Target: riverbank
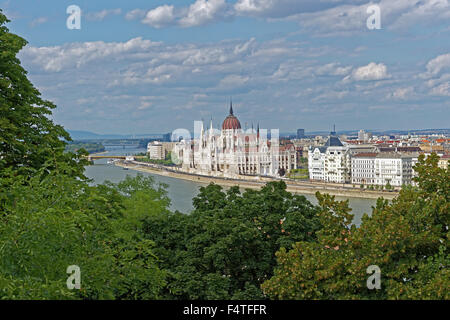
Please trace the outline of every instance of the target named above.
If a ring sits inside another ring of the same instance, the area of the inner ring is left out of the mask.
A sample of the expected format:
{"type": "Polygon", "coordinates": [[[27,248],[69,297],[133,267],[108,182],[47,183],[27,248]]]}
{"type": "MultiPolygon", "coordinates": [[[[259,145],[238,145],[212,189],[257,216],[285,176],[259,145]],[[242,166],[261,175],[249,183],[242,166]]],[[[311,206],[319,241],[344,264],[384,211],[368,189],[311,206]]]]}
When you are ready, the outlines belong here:
{"type": "MultiPolygon", "coordinates": [[[[269,178],[263,178],[262,181],[253,181],[247,180],[212,177],[165,170],[160,168],[153,167],[135,162],[126,163],[122,161],[116,161],[115,165],[129,169],[164,176],[205,184],[206,185],[212,183],[227,187],[238,186],[243,189],[259,189],[270,181],[279,181],[279,179],[269,178]]],[[[351,198],[376,199],[380,197],[391,200],[397,196],[398,192],[389,192],[366,190],[361,190],[354,188],[344,187],[340,185],[334,185],[329,183],[307,182],[299,182],[297,183],[285,180],[287,187],[287,191],[297,194],[307,194],[314,195],[317,191],[340,197],[351,198]]]]}
{"type": "Polygon", "coordinates": [[[91,156],[104,155],[108,153],[108,151],[102,151],[100,152],[90,153],[89,156],[91,156]]]}

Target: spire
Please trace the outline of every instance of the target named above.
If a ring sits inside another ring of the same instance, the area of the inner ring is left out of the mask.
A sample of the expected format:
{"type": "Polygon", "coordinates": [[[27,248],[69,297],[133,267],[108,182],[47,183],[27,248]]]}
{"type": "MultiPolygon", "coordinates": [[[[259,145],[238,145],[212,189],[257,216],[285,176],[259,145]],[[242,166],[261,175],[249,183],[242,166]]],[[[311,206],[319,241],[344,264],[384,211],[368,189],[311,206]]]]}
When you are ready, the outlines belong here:
{"type": "Polygon", "coordinates": [[[335,125],[334,123],[333,127],[333,131],[330,132],[331,137],[332,136],[336,136],[335,125]]]}
{"type": "Polygon", "coordinates": [[[231,96],[230,99],[230,115],[233,115],[232,100],[231,96]]]}

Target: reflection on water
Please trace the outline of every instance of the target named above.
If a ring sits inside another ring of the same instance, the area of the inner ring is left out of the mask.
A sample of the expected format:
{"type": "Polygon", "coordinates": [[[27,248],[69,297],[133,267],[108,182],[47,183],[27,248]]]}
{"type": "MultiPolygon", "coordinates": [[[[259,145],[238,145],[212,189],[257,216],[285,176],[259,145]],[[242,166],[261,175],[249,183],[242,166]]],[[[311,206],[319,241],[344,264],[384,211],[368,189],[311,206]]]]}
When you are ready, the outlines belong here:
{"type": "MultiPolygon", "coordinates": [[[[112,165],[108,165],[105,158],[100,160],[96,160],[94,165],[86,167],[86,174],[89,178],[93,179],[95,183],[102,183],[107,180],[114,182],[120,182],[128,175],[134,177],[139,173],[148,176],[152,176],[157,183],[163,183],[168,185],[167,192],[172,202],[171,209],[186,213],[190,212],[193,209],[192,202],[193,197],[198,193],[200,186],[204,186],[205,184],[162,176],[149,173],[139,172],[132,170],[124,170],[123,168],[112,165]]],[[[372,199],[350,198],[349,203],[354,215],[354,223],[359,226],[363,213],[371,213],[371,207],[376,205],[376,200],[372,199]]],[[[145,149],[132,147],[113,147],[106,147],[107,151],[104,155],[131,155],[147,151],[145,149]]],[[[308,200],[315,204],[318,203],[314,195],[304,195],[308,200]]],[[[336,197],[339,201],[346,198],[336,197]]]]}

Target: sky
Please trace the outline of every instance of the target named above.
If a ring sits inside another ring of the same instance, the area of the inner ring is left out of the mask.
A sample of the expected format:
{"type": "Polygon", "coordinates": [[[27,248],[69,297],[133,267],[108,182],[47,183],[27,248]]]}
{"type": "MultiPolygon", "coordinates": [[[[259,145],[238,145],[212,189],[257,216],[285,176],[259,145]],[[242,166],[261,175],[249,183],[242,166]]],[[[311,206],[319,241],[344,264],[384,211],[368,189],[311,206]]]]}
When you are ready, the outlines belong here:
{"type": "Polygon", "coordinates": [[[261,128],[278,129],[282,132],[294,132],[298,127],[310,131],[327,131],[335,124],[337,130],[368,130],[449,128],[450,118],[450,0],[383,0],[379,1],[341,0],[98,0],[0,0],[0,7],[11,21],[6,27],[29,42],[18,56],[30,79],[46,99],[53,101],[57,106],[53,113],[54,121],[70,130],[82,130],[105,134],[136,134],[169,132],[178,128],[193,129],[195,120],[213,121],[214,127],[219,128],[228,111],[231,98],[234,111],[243,127],[260,124],[261,128]],[[69,29],[67,7],[74,4],[81,9],[79,29],[69,29]],[[367,9],[375,4],[379,9],[379,20],[373,10],[367,9]]]}

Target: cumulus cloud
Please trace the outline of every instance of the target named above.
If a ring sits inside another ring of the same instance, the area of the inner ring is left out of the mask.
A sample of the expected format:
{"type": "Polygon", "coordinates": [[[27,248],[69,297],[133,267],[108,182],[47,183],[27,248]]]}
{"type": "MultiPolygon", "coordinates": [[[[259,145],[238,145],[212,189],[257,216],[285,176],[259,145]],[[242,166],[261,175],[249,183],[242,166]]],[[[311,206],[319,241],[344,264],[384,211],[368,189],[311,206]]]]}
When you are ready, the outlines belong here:
{"type": "Polygon", "coordinates": [[[426,80],[425,84],[430,88],[429,94],[437,96],[449,96],[450,70],[450,53],[442,54],[430,60],[426,65],[426,71],[420,74],[419,74],[418,78],[424,79],[426,80]]]}
{"type": "Polygon", "coordinates": [[[239,0],[234,6],[236,12],[243,14],[260,14],[264,12],[266,12],[274,7],[274,1],[272,0],[239,0]]]}
{"type": "Polygon", "coordinates": [[[444,54],[440,55],[433,59],[428,62],[426,66],[427,71],[428,72],[424,75],[429,77],[436,76],[441,73],[441,71],[446,69],[450,69],[450,53],[446,53],[448,54],[444,54]]]}
{"type": "Polygon", "coordinates": [[[226,8],[226,4],[225,0],[198,0],[190,6],[188,10],[186,15],[179,20],[179,24],[184,27],[189,27],[201,25],[208,23],[215,20],[219,16],[223,15],[226,8]]]}
{"type": "Polygon", "coordinates": [[[86,18],[87,20],[96,21],[102,21],[108,16],[115,15],[119,15],[122,13],[122,9],[118,8],[116,9],[105,9],[98,12],[91,12],[86,14],[86,18]]]}
{"type": "Polygon", "coordinates": [[[373,81],[386,79],[390,77],[387,71],[387,66],[382,63],[377,64],[377,63],[372,62],[367,65],[354,69],[351,74],[347,76],[343,79],[345,82],[350,81],[373,81]]]}
{"type": "MultiPolygon", "coordinates": [[[[338,34],[343,35],[349,35],[355,32],[368,31],[366,21],[369,16],[366,10],[373,3],[366,0],[267,0],[238,0],[233,4],[223,0],[196,0],[191,5],[183,7],[176,7],[167,4],[152,9],[146,12],[141,9],[132,10],[125,15],[128,20],[139,19],[144,23],[157,28],[175,25],[183,27],[193,27],[219,21],[238,16],[252,16],[264,18],[270,21],[285,20],[297,21],[300,27],[300,31],[312,33],[317,35],[330,36],[338,34]]],[[[423,0],[419,1],[403,0],[381,0],[375,3],[380,6],[382,28],[393,30],[402,29],[421,24],[438,24],[443,21],[448,21],[450,14],[449,0],[423,0]]]]}
{"type": "MultiPolygon", "coordinates": [[[[142,120],[142,128],[148,128],[148,118],[166,128],[168,122],[172,127],[174,109],[183,117],[176,127],[202,112],[207,114],[224,112],[222,101],[231,95],[242,102],[250,112],[257,112],[260,108],[276,105],[284,108],[286,117],[294,117],[300,113],[331,113],[333,108],[349,113],[358,108],[384,104],[389,108],[397,100],[407,99],[411,94],[409,87],[419,88],[421,79],[412,77],[408,74],[403,82],[387,81],[376,81],[391,77],[384,63],[374,62],[353,67],[338,60],[341,53],[335,51],[331,61],[325,61],[329,51],[319,48],[305,47],[304,43],[282,39],[263,41],[254,39],[221,41],[209,43],[185,43],[172,44],[139,38],[121,42],[95,42],[73,43],[56,46],[40,47],[27,46],[20,52],[20,58],[33,80],[46,96],[61,101],[57,109],[62,111],[65,121],[87,123],[83,112],[90,112],[89,120],[115,125],[135,127],[135,121],[142,120]],[[186,108],[196,108],[199,113],[188,112],[186,108]],[[151,99],[141,97],[152,95],[151,99]],[[347,84],[342,82],[342,78],[346,79],[347,84]]],[[[441,99],[447,99],[449,77],[423,90],[424,94],[436,95],[430,105],[441,99]]],[[[430,64],[426,70],[444,79],[446,67],[441,58],[430,64]]],[[[279,116],[275,112],[266,114],[268,119],[279,116]]],[[[399,80],[397,67],[390,72],[399,80]]],[[[58,110],[54,116],[61,115],[58,110]]]]}
{"type": "Polygon", "coordinates": [[[145,40],[140,37],[124,42],[118,42],[108,43],[101,41],[96,42],[74,43],[65,44],[61,46],[47,47],[25,47],[21,54],[33,65],[37,66],[47,72],[59,72],[65,69],[78,68],[90,62],[97,60],[103,60],[111,56],[120,57],[121,54],[127,53],[131,54],[140,50],[146,50],[159,44],[149,40],[145,40]]]}
{"type": "Polygon", "coordinates": [[[142,21],[144,23],[156,28],[161,28],[161,27],[170,25],[175,20],[174,11],[174,6],[170,5],[164,5],[156,8],[152,10],[148,11],[145,17],[142,21]]]}
{"type": "Polygon", "coordinates": [[[176,7],[172,5],[165,5],[159,6],[144,13],[142,9],[136,9],[127,13],[126,18],[129,20],[145,17],[140,22],[158,28],[175,25],[183,27],[191,27],[203,25],[218,20],[225,18],[228,15],[227,10],[228,5],[225,0],[197,0],[188,7],[176,7]]]}

